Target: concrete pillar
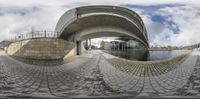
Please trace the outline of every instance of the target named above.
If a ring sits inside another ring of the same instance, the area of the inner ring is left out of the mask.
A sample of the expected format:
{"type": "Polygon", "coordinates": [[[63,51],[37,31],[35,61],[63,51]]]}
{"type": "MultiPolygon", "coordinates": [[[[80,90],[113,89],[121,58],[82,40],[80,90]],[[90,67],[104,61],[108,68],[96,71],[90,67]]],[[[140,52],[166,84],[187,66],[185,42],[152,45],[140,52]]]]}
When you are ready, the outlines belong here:
{"type": "Polygon", "coordinates": [[[123,41],[122,42],[122,50],[124,50],[123,41]]]}
{"type": "Polygon", "coordinates": [[[89,39],[89,43],[88,50],[92,49],[91,48],[91,39],[89,39]]]}
{"type": "Polygon", "coordinates": [[[120,43],[118,43],[118,50],[120,50],[120,43]]]}
{"type": "Polygon", "coordinates": [[[86,50],[88,50],[88,38],[86,41],[86,50]]]}
{"type": "Polygon", "coordinates": [[[114,44],[114,48],[113,46],[115,52],[115,46],[116,48],[115,40],[113,44],[114,44]]]}
{"type": "Polygon", "coordinates": [[[122,49],[122,43],[120,41],[119,46],[119,51],[121,46],[121,51],[122,49]]]}
{"type": "Polygon", "coordinates": [[[80,55],[81,53],[81,41],[77,41],[76,44],[76,49],[77,47],[76,54],[76,55],[80,55]]]}
{"type": "Polygon", "coordinates": [[[78,50],[77,46],[78,48],[76,37],[76,33],[73,33],[73,35],[72,39],[74,42],[74,55],[78,55],[78,50]]]}
{"type": "Polygon", "coordinates": [[[125,50],[124,42],[122,40],[122,50],[125,50]]]}
{"type": "Polygon", "coordinates": [[[86,42],[86,50],[92,49],[91,48],[91,39],[87,39],[86,42]]]}
{"type": "Polygon", "coordinates": [[[115,50],[115,41],[113,44],[113,50],[115,50]]]}
{"type": "Polygon", "coordinates": [[[122,41],[122,50],[124,50],[124,43],[122,41]]]}
{"type": "Polygon", "coordinates": [[[127,40],[126,45],[126,51],[128,48],[128,44],[129,42],[127,40]]]}
{"type": "Polygon", "coordinates": [[[74,55],[77,55],[77,42],[78,41],[74,40],[74,55]]]}
{"type": "Polygon", "coordinates": [[[124,46],[122,41],[121,44],[122,52],[124,50],[124,46]]]}

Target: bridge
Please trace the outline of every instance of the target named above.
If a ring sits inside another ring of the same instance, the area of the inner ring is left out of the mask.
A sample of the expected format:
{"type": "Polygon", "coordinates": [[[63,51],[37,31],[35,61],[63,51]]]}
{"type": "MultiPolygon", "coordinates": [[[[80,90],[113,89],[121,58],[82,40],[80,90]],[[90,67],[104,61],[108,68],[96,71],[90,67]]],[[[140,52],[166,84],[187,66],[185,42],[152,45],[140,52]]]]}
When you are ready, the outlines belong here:
{"type": "Polygon", "coordinates": [[[147,49],[149,46],[147,32],[144,24],[142,20],[138,14],[133,11],[126,8],[115,6],[86,6],[84,7],[80,7],[73,9],[70,10],[63,14],[59,20],[55,29],[55,31],[59,32],[59,38],[61,38],[65,40],[70,41],[75,43],[75,54],[79,54],[81,53],[83,49],[82,44],[81,42],[88,39],[102,37],[123,37],[135,40],[139,42],[145,46],[147,49]]]}
{"type": "Polygon", "coordinates": [[[139,15],[135,12],[126,8],[115,6],[83,6],[85,7],[80,7],[72,9],[63,14],[59,20],[56,26],[55,31],[32,31],[32,33],[19,35],[18,37],[14,38],[14,43],[9,46],[7,51],[9,55],[13,55],[20,56],[26,58],[43,59],[47,58],[48,59],[53,59],[66,57],[71,56],[79,55],[88,49],[89,44],[91,44],[90,39],[94,38],[103,37],[118,37],[136,41],[143,45],[145,49],[149,48],[149,44],[148,40],[147,33],[145,26],[142,20],[139,15]],[[86,49],[84,45],[85,40],[86,42],[86,49]],[[53,49],[49,47],[54,45],[53,49]],[[58,42],[63,42],[59,45],[58,42]],[[64,47],[60,45],[62,45],[67,45],[64,47]],[[50,40],[44,40],[48,38],[50,40]],[[41,42],[37,44],[35,42],[41,42]],[[57,57],[51,57],[55,55],[57,57]],[[45,49],[52,49],[48,50],[45,49]]]}

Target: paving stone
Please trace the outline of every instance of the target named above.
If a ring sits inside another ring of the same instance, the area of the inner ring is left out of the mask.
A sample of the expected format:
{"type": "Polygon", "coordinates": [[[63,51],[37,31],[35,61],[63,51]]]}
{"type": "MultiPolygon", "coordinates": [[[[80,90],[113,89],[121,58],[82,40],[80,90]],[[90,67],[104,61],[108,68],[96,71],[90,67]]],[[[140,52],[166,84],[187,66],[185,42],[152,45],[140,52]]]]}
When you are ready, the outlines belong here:
{"type": "MultiPolygon", "coordinates": [[[[11,94],[15,95],[16,93],[24,95],[34,95],[52,97],[84,96],[102,96],[129,95],[133,97],[150,97],[153,95],[166,96],[170,95],[171,96],[175,95],[186,96],[184,95],[198,96],[200,88],[199,86],[200,72],[200,56],[195,56],[192,54],[189,56],[181,56],[174,59],[170,61],[157,63],[144,63],[135,61],[131,61],[114,57],[105,53],[100,52],[91,52],[90,55],[83,56],[79,56],[73,61],[61,65],[49,66],[40,66],[28,64],[22,62],[12,58],[8,56],[3,53],[0,53],[0,88],[1,90],[0,95],[3,93],[11,94]]],[[[194,52],[195,54],[200,53],[194,52]]]]}

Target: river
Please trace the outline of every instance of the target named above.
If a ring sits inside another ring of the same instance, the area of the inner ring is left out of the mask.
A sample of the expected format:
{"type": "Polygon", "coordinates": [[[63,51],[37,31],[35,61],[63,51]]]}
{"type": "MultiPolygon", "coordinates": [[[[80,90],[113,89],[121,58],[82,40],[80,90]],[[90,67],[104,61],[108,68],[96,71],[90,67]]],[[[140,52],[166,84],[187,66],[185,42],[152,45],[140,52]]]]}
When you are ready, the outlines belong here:
{"type": "Polygon", "coordinates": [[[179,50],[163,51],[154,51],[142,50],[138,50],[128,49],[130,50],[118,51],[108,50],[104,50],[104,52],[105,52],[118,57],[127,59],[131,60],[144,61],[151,61],[160,60],[167,59],[173,57],[189,52],[189,50],[179,50]]]}

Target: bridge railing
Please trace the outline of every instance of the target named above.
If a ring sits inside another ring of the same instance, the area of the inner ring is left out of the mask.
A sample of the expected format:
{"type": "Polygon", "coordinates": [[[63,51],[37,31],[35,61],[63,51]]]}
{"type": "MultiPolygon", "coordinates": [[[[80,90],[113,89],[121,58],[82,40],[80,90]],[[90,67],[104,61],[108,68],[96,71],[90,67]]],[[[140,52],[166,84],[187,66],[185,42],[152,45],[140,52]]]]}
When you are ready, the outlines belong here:
{"type": "Polygon", "coordinates": [[[34,31],[29,33],[21,34],[10,39],[12,40],[9,41],[18,41],[27,39],[42,38],[58,38],[58,37],[60,33],[59,32],[49,31],[43,30],[45,31],[34,31]]]}

